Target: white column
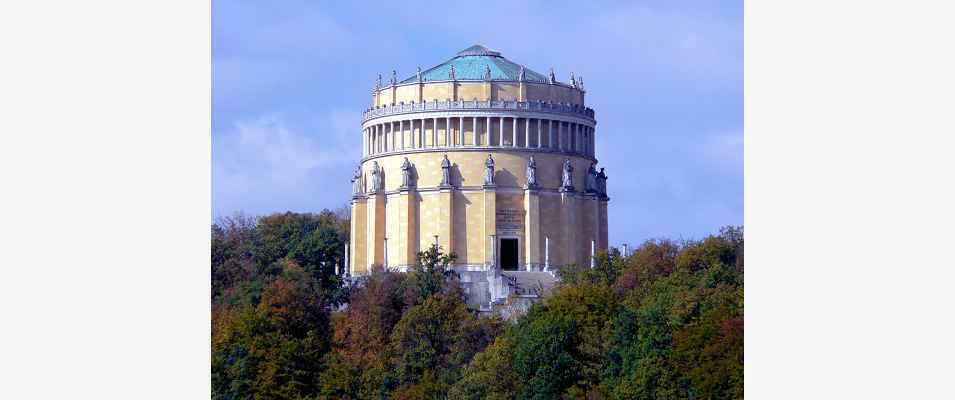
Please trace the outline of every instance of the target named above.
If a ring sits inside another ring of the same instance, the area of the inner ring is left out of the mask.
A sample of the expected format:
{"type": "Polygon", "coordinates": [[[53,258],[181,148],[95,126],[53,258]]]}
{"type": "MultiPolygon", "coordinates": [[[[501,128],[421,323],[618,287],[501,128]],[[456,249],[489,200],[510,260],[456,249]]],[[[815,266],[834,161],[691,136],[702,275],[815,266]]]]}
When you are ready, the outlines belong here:
{"type": "Polygon", "coordinates": [[[548,120],[548,135],[549,141],[548,148],[554,148],[554,137],[553,124],[553,120],[549,119],[548,120]]]}
{"type": "Polygon", "coordinates": [[[545,271],[549,271],[550,267],[549,258],[549,237],[545,237],[545,264],[544,269],[545,271]]]}
{"type": "Polygon", "coordinates": [[[577,124],[577,151],[581,152],[582,154],[584,151],[584,126],[580,124],[577,124]]]}
{"type": "Polygon", "coordinates": [[[463,116],[459,118],[459,130],[458,135],[459,137],[458,146],[463,146],[464,144],[464,121],[463,116]]]}
{"type": "Polygon", "coordinates": [[[400,143],[401,141],[400,149],[403,150],[405,149],[405,137],[404,120],[402,120],[400,126],[401,124],[400,133],[400,143]]]}
{"type": "Polygon", "coordinates": [[[394,147],[394,140],[395,122],[393,121],[389,124],[389,128],[386,134],[384,143],[386,152],[391,151],[394,147]]]}
{"type": "Polygon", "coordinates": [[[563,144],[564,140],[563,141],[564,131],[564,122],[560,120],[557,120],[557,150],[563,150],[564,148],[563,144]]]}
{"type": "Polygon", "coordinates": [[[513,119],[512,117],[513,122],[512,133],[512,142],[511,146],[516,148],[517,136],[517,132],[518,118],[514,117],[513,119]]]}
{"type": "Polygon", "coordinates": [[[383,267],[387,269],[389,264],[388,259],[388,238],[386,237],[384,238],[383,255],[383,267]]]}
{"type": "Polygon", "coordinates": [[[504,129],[503,131],[504,125],[504,117],[499,117],[499,123],[500,127],[499,136],[499,147],[503,147],[504,145],[503,138],[504,140],[504,129]]]}
{"type": "Polygon", "coordinates": [[[573,141],[574,145],[574,149],[572,150],[576,153],[579,153],[580,149],[579,150],[580,144],[579,129],[580,124],[576,123],[574,123],[572,134],[574,135],[574,139],[573,141]]]}
{"type": "Polygon", "coordinates": [[[477,117],[475,116],[476,117],[472,117],[472,143],[473,147],[478,145],[477,140],[477,117]]]}
{"type": "Polygon", "coordinates": [[[432,140],[432,147],[436,147],[437,145],[437,133],[438,127],[437,122],[437,118],[433,118],[432,140]]]}
{"type": "Polygon", "coordinates": [[[595,242],[593,239],[591,242],[591,248],[590,267],[591,269],[595,268],[595,242]]]}
{"type": "Polygon", "coordinates": [[[349,276],[351,273],[350,261],[349,244],[345,242],[344,249],[344,270],[347,271],[349,276]]]}
{"type": "Polygon", "coordinates": [[[491,145],[491,141],[490,137],[491,133],[491,117],[489,116],[487,117],[486,118],[486,136],[488,143],[487,145],[489,146],[491,145]]]}
{"type": "Polygon", "coordinates": [[[446,144],[445,142],[445,147],[451,147],[452,139],[451,141],[452,136],[451,129],[451,118],[447,116],[446,121],[446,127],[447,125],[446,131],[445,138],[446,144]]]}
{"type": "Polygon", "coordinates": [[[496,247],[497,243],[496,239],[496,235],[492,234],[491,236],[490,234],[491,240],[491,255],[490,260],[491,260],[490,264],[492,267],[496,265],[496,247]]]}
{"type": "Polygon", "coordinates": [[[537,119],[537,148],[541,148],[542,146],[541,141],[542,137],[542,133],[541,126],[542,121],[541,119],[537,119]]]}
{"type": "Polygon", "coordinates": [[[530,147],[530,132],[529,128],[530,124],[530,120],[529,118],[525,118],[525,140],[524,147],[526,148],[530,147]]]}

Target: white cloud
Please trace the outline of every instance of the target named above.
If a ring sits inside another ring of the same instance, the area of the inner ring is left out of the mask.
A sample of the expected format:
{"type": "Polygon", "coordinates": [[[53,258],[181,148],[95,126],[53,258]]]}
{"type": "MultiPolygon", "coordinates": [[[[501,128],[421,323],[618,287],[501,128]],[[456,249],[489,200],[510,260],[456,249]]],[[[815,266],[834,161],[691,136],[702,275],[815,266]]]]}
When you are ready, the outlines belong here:
{"type": "Polygon", "coordinates": [[[347,194],[347,172],[359,157],[358,150],[360,139],[354,127],[360,119],[360,114],[352,111],[333,110],[311,118],[290,118],[284,113],[271,113],[235,122],[229,131],[213,133],[213,169],[215,212],[231,212],[242,208],[253,213],[276,209],[291,209],[302,207],[303,201],[314,201],[316,209],[324,203],[336,203],[334,199],[316,199],[322,190],[338,186],[347,194]]]}

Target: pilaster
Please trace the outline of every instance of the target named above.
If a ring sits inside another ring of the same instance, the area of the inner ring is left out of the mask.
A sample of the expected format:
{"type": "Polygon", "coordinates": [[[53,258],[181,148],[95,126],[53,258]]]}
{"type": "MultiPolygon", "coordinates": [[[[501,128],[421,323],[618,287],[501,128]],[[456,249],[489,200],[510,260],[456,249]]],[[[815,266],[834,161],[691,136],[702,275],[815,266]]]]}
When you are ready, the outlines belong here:
{"type": "Polygon", "coordinates": [[[541,270],[540,233],[540,201],[538,189],[533,188],[527,188],[524,194],[525,221],[524,226],[524,237],[526,264],[526,270],[529,271],[541,270]]]}
{"type": "Polygon", "coordinates": [[[568,191],[564,191],[560,193],[561,199],[561,210],[563,215],[562,222],[563,243],[562,260],[557,261],[559,265],[565,265],[578,262],[578,250],[580,247],[576,237],[577,223],[577,217],[576,196],[574,192],[568,191]]]}
{"type": "Polygon", "coordinates": [[[598,247],[603,250],[607,250],[609,247],[608,230],[608,206],[609,198],[603,197],[598,200],[598,221],[599,219],[598,247]]]}
{"type": "Polygon", "coordinates": [[[384,261],[384,243],[386,223],[385,218],[385,194],[381,191],[369,195],[367,202],[367,226],[368,230],[366,247],[367,249],[367,256],[366,260],[369,272],[372,265],[383,265],[384,261]]]}
{"type": "Polygon", "coordinates": [[[351,275],[357,275],[367,273],[366,248],[367,244],[366,236],[367,230],[366,218],[367,214],[367,198],[361,195],[357,195],[353,197],[351,207],[351,233],[349,253],[349,263],[346,267],[351,275]]]}
{"type": "Polygon", "coordinates": [[[454,250],[453,243],[453,203],[453,189],[449,187],[443,187],[439,189],[438,198],[438,243],[445,253],[449,253],[454,250]]]}
{"type": "Polygon", "coordinates": [[[496,260],[494,260],[494,249],[496,245],[491,235],[496,235],[496,186],[492,185],[485,185],[483,190],[484,204],[484,227],[483,231],[484,247],[484,265],[496,265],[496,260]]]}
{"type": "Polygon", "coordinates": [[[399,221],[398,253],[395,260],[388,260],[401,267],[413,265],[416,261],[416,255],[418,250],[417,201],[417,191],[412,187],[410,188],[402,188],[399,193],[398,199],[399,221]]]}

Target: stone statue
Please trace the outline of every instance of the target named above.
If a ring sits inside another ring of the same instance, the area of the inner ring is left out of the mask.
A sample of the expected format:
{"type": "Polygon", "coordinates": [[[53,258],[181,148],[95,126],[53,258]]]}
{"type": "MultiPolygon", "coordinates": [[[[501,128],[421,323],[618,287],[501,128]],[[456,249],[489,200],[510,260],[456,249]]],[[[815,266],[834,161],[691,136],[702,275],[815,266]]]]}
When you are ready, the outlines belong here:
{"type": "Polygon", "coordinates": [[[420,65],[417,69],[416,78],[417,78],[417,82],[422,82],[421,70],[420,65]]]}
{"type": "Polygon", "coordinates": [[[586,176],[585,185],[585,191],[588,193],[599,193],[598,185],[597,180],[597,173],[596,168],[594,163],[591,163],[586,176]]]}
{"type": "Polygon", "coordinates": [[[446,154],[445,154],[443,159],[441,163],[442,173],[442,179],[440,185],[442,187],[450,187],[450,172],[451,164],[446,154]]]}
{"type": "Polygon", "coordinates": [[[373,164],[371,168],[372,180],[372,185],[371,192],[376,193],[382,189],[383,183],[382,176],[382,172],[380,167],[377,162],[378,161],[373,161],[373,164]]]}
{"type": "Polygon", "coordinates": [[[494,184],[494,167],[495,163],[490,153],[489,156],[485,163],[484,185],[489,186],[494,184]]]}
{"type": "Polygon", "coordinates": [[[411,164],[407,157],[405,157],[403,162],[401,166],[402,176],[402,187],[407,188],[412,186],[411,178],[412,168],[411,164]]]}
{"type": "Polygon", "coordinates": [[[486,67],[484,76],[484,80],[488,81],[491,80],[491,70],[489,66],[489,65],[484,66],[486,67]]]}
{"type": "Polygon", "coordinates": [[[536,162],[533,156],[530,156],[527,166],[526,170],[527,180],[527,187],[528,189],[537,187],[536,168],[536,162]]]}
{"type": "Polygon", "coordinates": [[[393,69],[392,74],[391,80],[390,82],[392,86],[395,86],[397,82],[396,73],[395,69],[394,71],[393,69]]]}
{"type": "Polygon", "coordinates": [[[607,185],[606,187],[607,176],[604,168],[601,168],[597,176],[598,186],[601,195],[605,197],[607,196],[607,185]]]}
{"type": "Polygon", "coordinates": [[[450,66],[449,75],[449,79],[452,80],[456,80],[455,70],[454,65],[452,65],[450,66]]]}
{"type": "Polygon", "coordinates": [[[554,84],[556,81],[555,73],[554,72],[553,68],[550,69],[549,78],[549,82],[550,84],[554,84]]]}
{"type": "Polygon", "coordinates": [[[378,89],[381,87],[382,77],[380,73],[379,72],[377,79],[375,88],[378,89]]]}
{"type": "Polygon", "coordinates": [[[353,194],[356,195],[362,193],[362,173],[360,164],[353,173],[352,182],[352,186],[353,194]]]}
{"type": "Polygon", "coordinates": [[[525,70],[523,64],[522,66],[521,64],[519,73],[518,78],[519,81],[525,81],[526,76],[525,75],[525,70]]]}
{"type": "Polygon", "coordinates": [[[574,73],[572,71],[571,74],[571,78],[570,78],[572,86],[576,88],[577,86],[577,81],[574,73]]]}
{"type": "Polygon", "coordinates": [[[573,184],[572,180],[573,168],[569,159],[565,159],[562,170],[562,180],[561,189],[565,191],[573,191],[573,184]]]}

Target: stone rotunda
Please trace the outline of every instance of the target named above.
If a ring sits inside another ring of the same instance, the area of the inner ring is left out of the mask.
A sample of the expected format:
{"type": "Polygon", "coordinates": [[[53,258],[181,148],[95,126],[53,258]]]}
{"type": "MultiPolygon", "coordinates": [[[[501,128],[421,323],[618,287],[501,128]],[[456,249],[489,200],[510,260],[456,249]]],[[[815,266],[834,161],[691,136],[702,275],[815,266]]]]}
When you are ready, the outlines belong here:
{"type": "Polygon", "coordinates": [[[379,77],[371,94],[371,106],[362,114],[362,159],[352,178],[351,233],[348,268],[353,277],[367,274],[377,265],[404,271],[415,263],[416,253],[436,243],[445,251],[458,254],[454,268],[460,275],[471,303],[485,307],[512,295],[525,296],[538,295],[554,268],[568,264],[591,265],[593,254],[608,247],[606,174],[597,165],[595,150],[596,121],[593,109],[586,107],[583,80],[570,73],[570,82],[558,81],[552,69],[547,76],[504,58],[500,53],[475,44],[449,60],[400,81],[394,70],[386,84],[379,77]],[[537,288],[520,287],[532,281],[537,288]]]}

